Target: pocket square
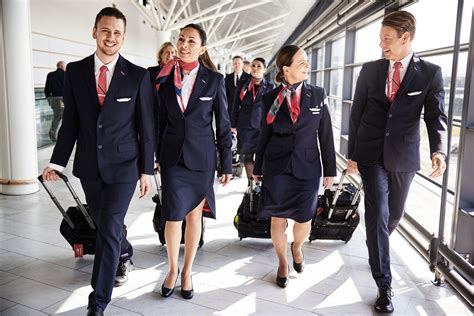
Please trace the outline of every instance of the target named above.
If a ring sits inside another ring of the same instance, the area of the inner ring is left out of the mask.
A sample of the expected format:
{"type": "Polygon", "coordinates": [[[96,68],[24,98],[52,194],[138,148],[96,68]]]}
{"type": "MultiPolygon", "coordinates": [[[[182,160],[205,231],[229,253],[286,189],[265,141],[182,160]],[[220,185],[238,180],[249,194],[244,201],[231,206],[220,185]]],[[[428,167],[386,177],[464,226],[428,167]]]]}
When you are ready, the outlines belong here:
{"type": "Polygon", "coordinates": [[[119,98],[115,100],[118,102],[127,102],[131,100],[131,98],[119,98]]]}
{"type": "Polygon", "coordinates": [[[410,96],[414,96],[419,95],[423,92],[421,91],[415,91],[411,92],[408,92],[407,95],[410,96]]]}
{"type": "Polygon", "coordinates": [[[207,101],[212,100],[212,97],[200,97],[200,100],[203,101],[207,101]]]}

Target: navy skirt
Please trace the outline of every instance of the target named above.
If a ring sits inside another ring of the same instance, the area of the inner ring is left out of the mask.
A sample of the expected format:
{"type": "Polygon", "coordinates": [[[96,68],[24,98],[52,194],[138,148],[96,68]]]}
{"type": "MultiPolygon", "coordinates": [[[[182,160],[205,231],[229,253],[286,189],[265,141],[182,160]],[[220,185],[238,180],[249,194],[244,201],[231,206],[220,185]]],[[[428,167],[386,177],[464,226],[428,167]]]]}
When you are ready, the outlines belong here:
{"type": "Polygon", "coordinates": [[[237,145],[239,154],[243,155],[250,154],[255,154],[258,143],[260,133],[260,129],[248,128],[239,128],[237,131],[237,137],[238,141],[237,145]]]}
{"type": "Polygon", "coordinates": [[[264,176],[262,184],[262,195],[259,203],[258,218],[262,218],[274,217],[291,219],[299,223],[303,223],[311,220],[315,215],[317,208],[317,201],[319,188],[320,178],[306,179],[304,180],[296,178],[292,173],[290,169],[281,174],[274,176],[264,176]]]}
{"type": "Polygon", "coordinates": [[[203,210],[203,216],[215,219],[216,217],[215,197],[213,187],[215,170],[205,171],[196,171],[188,169],[181,159],[176,166],[169,168],[162,168],[161,172],[162,186],[162,219],[168,221],[182,221],[188,213],[198,206],[203,199],[206,199],[205,207],[203,210]]]}

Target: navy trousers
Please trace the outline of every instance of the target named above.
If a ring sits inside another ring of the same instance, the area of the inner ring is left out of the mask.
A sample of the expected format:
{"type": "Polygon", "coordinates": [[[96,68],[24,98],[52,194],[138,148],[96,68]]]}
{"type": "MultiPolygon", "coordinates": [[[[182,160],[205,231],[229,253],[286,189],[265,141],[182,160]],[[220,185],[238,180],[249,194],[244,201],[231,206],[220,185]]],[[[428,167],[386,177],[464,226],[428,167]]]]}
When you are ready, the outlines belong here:
{"type": "Polygon", "coordinates": [[[89,307],[95,304],[104,310],[110,301],[119,260],[125,260],[131,258],[133,254],[133,249],[131,245],[127,240],[123,230],[124,220],[127,211],[132,197],[136,187],[136,182],[132,183],[124,183],[106,184],[100,178],[94,181],[89,181],[81,180],[81,182],[91,214],[96,224],[97,228],[96,253],[95,254],[91,284],[93,291],[89,297],[89,307]]]}
{"type": "Polygon", "coordinates": [[[416,172],[389,172],[384,168],[382,162],[372,166],[357,165],[363,182],[365,206],[365,216],[367,243],[369,256],[369,262],[374,280],[380,288],[390,287],[392,279],[390,267],[390,257],[389,236],[394,231],[403,215],[406,201],[411,183],[416,172]]]}

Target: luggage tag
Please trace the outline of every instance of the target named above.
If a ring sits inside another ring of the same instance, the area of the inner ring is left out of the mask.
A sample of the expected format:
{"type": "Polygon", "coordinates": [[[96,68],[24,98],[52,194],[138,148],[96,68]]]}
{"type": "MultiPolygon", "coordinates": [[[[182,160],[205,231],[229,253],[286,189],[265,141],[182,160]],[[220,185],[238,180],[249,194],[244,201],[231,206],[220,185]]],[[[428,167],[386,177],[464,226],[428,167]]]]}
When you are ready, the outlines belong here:
{"type": "Polygon", "coordinates": [[[82,258],[84,254],[83,248],[83,244],[74,244],[73,246],[74,252],[74,256],[77,258],[82,258]]]}

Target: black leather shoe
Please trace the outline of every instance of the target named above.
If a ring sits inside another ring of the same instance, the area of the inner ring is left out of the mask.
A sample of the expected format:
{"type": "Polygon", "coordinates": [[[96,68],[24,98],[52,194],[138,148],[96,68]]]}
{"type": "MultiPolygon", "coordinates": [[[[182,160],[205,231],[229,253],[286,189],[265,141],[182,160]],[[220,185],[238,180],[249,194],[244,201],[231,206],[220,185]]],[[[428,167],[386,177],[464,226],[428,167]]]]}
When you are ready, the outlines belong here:
{"type": "Polygon", "coordinates": [[[166,298],[170,296],[174,293],[174,288],[176,285],[177,280],[180,272],[179,273],[179,269],[178,272],[175,282],[175,286],[174,284],[173,288],[166,288],[165,285],[166,277],[162,285],[161,290],[161,296],[166,298]]]}
{"type": "Polygon", "coordinates": [[[293,259],[293,266],[294,270],[298,273],[302,273],[304,270],[305,266],[304,255],[302,249],[301,251],[303,255],[303,261],[300,263],[296,263],[294,259],[293,248],[293,246],[294,242],[292,242],[290,247],[293,259]]]}
{"type": "MultiPolygon", "coordinates": [[[[280,277],[278,274],[278,273],[279,268],[277,271],[276,284],[280,287],[285,289],[289,282],[289,278],[288,275],[283,277],[280,277]]],[[[289,265],[288,267],[288,274],[289,272],[289,265]]]]}
{"type": "Polygon", "coordinates": [[[128,259],[124,261],[120,261],[117,269],[114,286],[116,287],[124,285],[128,280],[128,275],[130,271],[131,271],[133,266],[133,262],[129,259],[128,259]]]}
{"type": "Polygon", "coordinates": [[[394,310],[394,306],[393,308],[392,301],[393,293],[390,287],[385,287],[387,288],[379,288],[379,294],[377,299],[374,305],[376,312],[381,313],[392,313],[394,310]]]}
{"type": "Polygon", "coordinates": [[[87,312],[87,316],[102,316],[104,315],[104,311],[99,307],[95,305],[94,305],[90,307],[89,306],[87,312]]]}
{"type": "MultiPolygon", "coordinates": [[[[181,286],[181,294],[184,299],[192,299],[194,295],[194,291],[192,286],[191,290],[184,290],[181,286]]],[[[192,282],[192,276],[190,276],[191,280],[191,284],[192,282]]]]}

